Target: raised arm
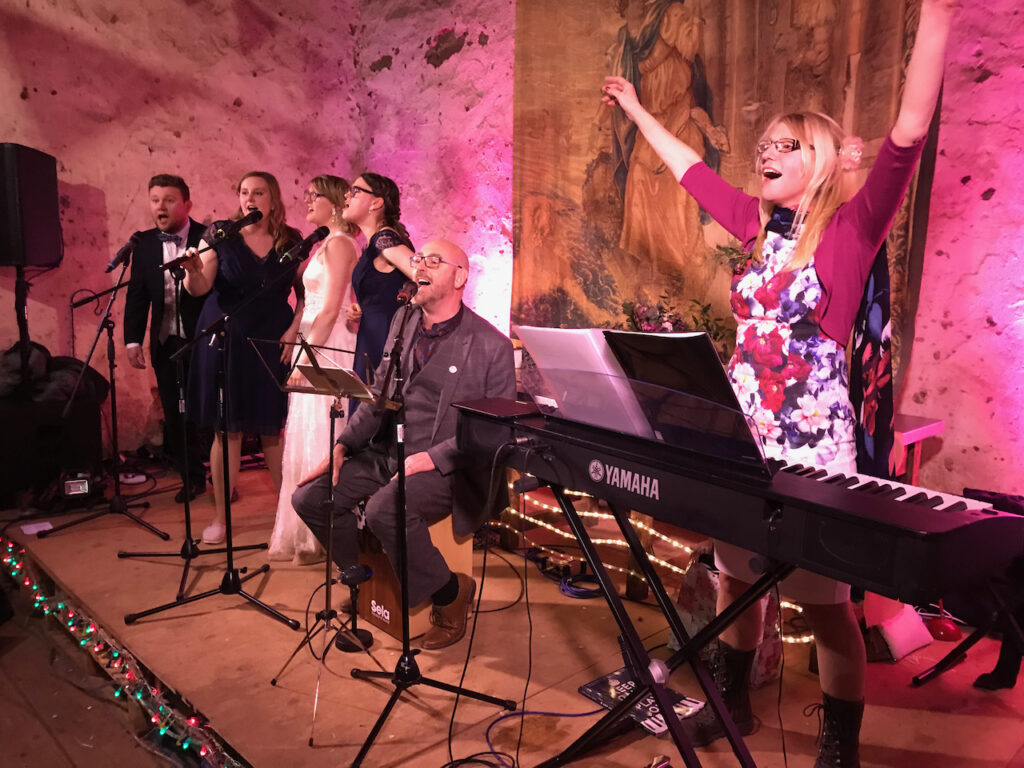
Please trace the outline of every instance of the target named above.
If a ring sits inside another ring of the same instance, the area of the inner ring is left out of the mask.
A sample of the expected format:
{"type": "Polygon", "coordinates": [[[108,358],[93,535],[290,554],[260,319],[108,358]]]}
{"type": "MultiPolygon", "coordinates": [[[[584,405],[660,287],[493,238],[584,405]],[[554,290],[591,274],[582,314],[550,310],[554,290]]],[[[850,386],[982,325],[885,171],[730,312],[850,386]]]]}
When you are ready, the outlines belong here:
{"type": "Polygon", "coordinates": [[[681,140],[658,122],[639,102],[633,85],[623,77],[609,76],[605,78],[602,101],[609,106],[618,105],[637,126],[648,142],[672,173],[678,182],[689,168],[702,160],[702,156],[693,148],[681,140]]]}
{"type": "Polygon", "coordinates": [[[397,268],[411,280],[413,277],[413,270],[410,260],[414,253],[409,247],[403,244],[400,244],[385,248],[381,252],[385,259],[397,268]]]}
{"type": "Polygon", "coordinates": [[[923,0],[915,42],[908,66],[904,88],[896,121],[889,136],[897,146],[909,146],[921,140],[927,133],[937,101],[942,81],[946,46],[953,18],[960,4],[959,0],[923,0]]]}

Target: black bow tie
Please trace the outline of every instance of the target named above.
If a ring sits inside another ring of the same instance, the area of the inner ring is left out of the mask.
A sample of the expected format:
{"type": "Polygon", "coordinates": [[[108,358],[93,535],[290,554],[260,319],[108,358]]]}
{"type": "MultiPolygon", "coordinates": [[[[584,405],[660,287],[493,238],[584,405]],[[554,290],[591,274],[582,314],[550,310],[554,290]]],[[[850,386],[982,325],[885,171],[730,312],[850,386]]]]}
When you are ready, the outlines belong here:
{"type": "Polygon", "coordinates": [[[182,242],[182,238],[178,235],[160,231],[157,234],[159,240],[163,242],[172,242],[176,246],[180,246],[182,242]]]}

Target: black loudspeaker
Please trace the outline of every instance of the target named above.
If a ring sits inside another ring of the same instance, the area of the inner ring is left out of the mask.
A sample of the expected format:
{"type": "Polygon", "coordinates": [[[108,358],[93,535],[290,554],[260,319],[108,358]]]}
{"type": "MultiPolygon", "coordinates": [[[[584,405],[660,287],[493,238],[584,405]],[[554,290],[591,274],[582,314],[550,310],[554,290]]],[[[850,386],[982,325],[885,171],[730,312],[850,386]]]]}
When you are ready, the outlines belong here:
{"type": "Polygon", "coordinates": [[[0,441],[0,510],[14,505],[17,491],[29,489],[40,491],[59,477],[62,472],[72,473],[81,472],[98,476],[102,469],[102,441],[100,403],[80,394],[72,405],[67,417],[62,416],[66,401],[36,402],[0,398],[0,423],[4,424],[7,437],[0,441]]]}
{"type": "Polygon", "coordinates": [[[55,267],[61,263],[63,256],[63,245],[60,227],[56,164],[55,158],[41,151],[13,143],[2,143],[0,147],[0,243],[0,266],[22,266],[55,267]]]}

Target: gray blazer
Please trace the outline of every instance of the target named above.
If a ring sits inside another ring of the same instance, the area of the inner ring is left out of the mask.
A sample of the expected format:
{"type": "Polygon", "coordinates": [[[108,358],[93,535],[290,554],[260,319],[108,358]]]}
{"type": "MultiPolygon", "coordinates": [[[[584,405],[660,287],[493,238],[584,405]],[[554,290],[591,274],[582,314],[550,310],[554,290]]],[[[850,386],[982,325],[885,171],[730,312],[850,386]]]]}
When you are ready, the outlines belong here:
{"type": "MultiPolygon", "coordinates": [[[[442,365],[437,369],[447,372],[438,402],[434,406],[433,433],[427,450],[440,474],[451,479],[453,496],[453,528],[458,535],[465,535],[475,530],[501,508],[484,509],[492,457],[463,454],[456,446],[457,410],[452,407],[453,403],[489,397],[515,399],[516,386],[512,343],[507,337],[469,308],[464,306],[462,319],[457,329],[439,346],[432,361],[442,365]]],[[[338,439],[349,455],[368,448],[392,454],[395,446],[390,420],[374,413],[374,408],[364,404],[353,415],[338,439]]],[[[402,366],[407,382],[412,370],[412,340],[419,325],[421,310],[414,306],[403,331],[402,366]]],[[[390,361],[390,353],[407,310],[400,308],[393,319],[383,357],[375,375],[374,393],[378,395],[390,361]]],[[[414,407],[414,403],[406,402],[406,408],[414,407]]]]}

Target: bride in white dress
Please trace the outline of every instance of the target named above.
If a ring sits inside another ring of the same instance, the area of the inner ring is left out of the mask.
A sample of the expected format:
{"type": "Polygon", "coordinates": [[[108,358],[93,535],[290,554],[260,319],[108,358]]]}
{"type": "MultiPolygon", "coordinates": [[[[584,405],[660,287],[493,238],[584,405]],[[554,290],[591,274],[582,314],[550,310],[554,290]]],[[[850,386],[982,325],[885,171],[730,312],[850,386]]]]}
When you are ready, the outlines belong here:
{"type": "MultiPolygon", "coordinates": [[[[342,178],[323,174],[312,180],[304,198],[307,205],[307,221],[318,227],[326,224],[332,231],[308,261],[302,278],[305,292],[299,331],[311,345],[353,350],[355,346],[357,325],[348,325],[345,311],[353,299],[351,292],[351,274],[358,256],[358,248],[350,233],[350,225],[340,217],[349,184],[342,178]]],[[[272,560],[292,560],[297,564],[310,564],[324,561],[324,549],[292,508],[291,497],[299,481],[319,463],[328,447],[330,396],[293,393],[289,397],[289,407],[284,436],[282,479],[274,527],[269,544],[268,557],[272,560]]],[[[326,353],[335,364],[347,368],[352,367],[352,354],[326,353]]],[[[303,375],[296,370],[289,383],[308,384],[303,375]]],[[[343,417],[335,423],[339,433],[345,423],[343,417]]]]}

